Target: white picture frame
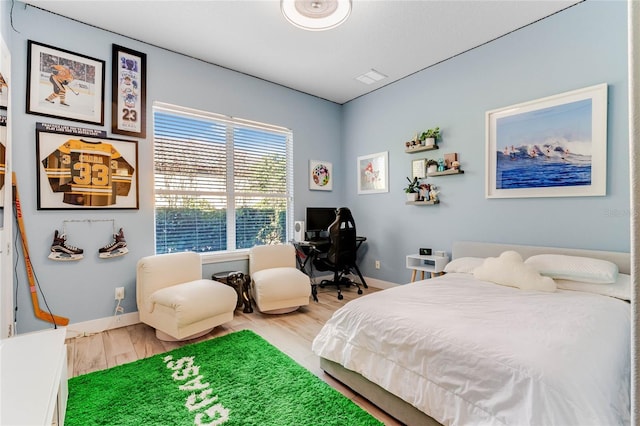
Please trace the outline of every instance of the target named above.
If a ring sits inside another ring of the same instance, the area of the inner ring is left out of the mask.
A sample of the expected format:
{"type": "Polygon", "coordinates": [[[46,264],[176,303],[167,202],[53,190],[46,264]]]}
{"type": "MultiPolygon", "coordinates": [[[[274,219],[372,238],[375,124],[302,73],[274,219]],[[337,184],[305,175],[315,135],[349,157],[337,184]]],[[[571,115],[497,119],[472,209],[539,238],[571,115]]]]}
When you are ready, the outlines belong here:
{"type": "Polygon", "coordinates": [[[331,191],[333,184],[333,172],[332,163],[326,161],[310,160],[309,163],[309,190],[331,191]]]}
{"type": "Polygon", "coordinates": [[[486,112],[486,198],[566,197],[575,196],[606,196],[607,140],[607,84],[596,85],[486,112]]]}
{"type": "Polygon", "coordinates": [[[422,179],[427,177],[426,172],[426,163],[427,159],[426,158],[422,158],[422,159],[413,160],[412,162],[411,177],[413,178],[417,177],[418,179],[422,179]]]}
{"type": "Polygon", "coordinates": [[[384,193],[389,191],[388,158],[388,151],[387,151],[357,157],[357,186],[358,194],[367,194],[384,193]]]}

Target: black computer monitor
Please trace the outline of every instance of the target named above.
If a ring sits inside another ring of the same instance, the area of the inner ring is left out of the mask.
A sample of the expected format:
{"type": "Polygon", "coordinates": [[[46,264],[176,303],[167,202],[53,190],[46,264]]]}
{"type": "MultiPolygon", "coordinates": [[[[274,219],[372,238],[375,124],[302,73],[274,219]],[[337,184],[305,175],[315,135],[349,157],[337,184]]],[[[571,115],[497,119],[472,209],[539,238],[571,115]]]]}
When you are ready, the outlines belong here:
{"type": "Polygon", "coordinates": [[[329,226],[336,220],[336,208],[330,207],[308,207],[306,210],[306,231],[309,233],[319,233],[322,231],[327,231],[329,226]]]}

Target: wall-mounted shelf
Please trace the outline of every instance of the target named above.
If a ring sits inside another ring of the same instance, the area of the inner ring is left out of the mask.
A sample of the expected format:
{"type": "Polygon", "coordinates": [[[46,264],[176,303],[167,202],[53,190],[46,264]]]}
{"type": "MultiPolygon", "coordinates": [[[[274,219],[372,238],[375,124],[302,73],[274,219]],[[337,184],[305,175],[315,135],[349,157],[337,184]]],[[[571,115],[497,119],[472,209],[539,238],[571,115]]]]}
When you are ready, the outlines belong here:
{"type": "Polygon", "coordinates": [[[406,148],[405,151],[407,153],[414,153],[439,149],[438,145],[436,143],[435,145],[429,146],[421,146],[423,145],[416,146],[412,148],[406,148]]]}
{"type": "Polygon", "coordinates": [[[407,205],[432,205],[439,204],[439,200],[433,201],[430,200],[426,201],[408,201],[404,203],[407,205]]]}
{"type": "Polygon", "coordinates": [[[464,172],[463,170],[457,169],[449,169],[444,171],[438,172],[428,172],[427,175],[429,177],[442,176],[459,174],[463,174],[464,172]]]}

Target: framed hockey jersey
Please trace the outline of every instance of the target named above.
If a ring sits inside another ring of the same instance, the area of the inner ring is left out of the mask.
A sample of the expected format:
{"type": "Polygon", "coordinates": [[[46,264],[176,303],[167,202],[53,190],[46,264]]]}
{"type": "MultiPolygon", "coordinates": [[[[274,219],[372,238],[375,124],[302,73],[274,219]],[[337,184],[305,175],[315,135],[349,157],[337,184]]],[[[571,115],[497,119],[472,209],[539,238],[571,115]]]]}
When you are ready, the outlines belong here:
{"type": "Polygon", "coordinates": [[[53,209],[138,209],[137,150],[137,142],[107,138],[105,131],[41,123],[36,124],[36,147],[38,162],[38,187],[37,206],[38,210],[53,209]]]}

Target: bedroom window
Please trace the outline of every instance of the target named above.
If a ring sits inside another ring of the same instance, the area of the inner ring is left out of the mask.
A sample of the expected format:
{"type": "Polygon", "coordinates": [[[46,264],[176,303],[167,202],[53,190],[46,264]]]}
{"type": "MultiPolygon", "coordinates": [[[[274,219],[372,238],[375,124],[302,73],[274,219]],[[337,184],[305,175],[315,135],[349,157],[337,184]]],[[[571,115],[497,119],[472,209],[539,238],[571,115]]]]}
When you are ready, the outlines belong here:
{"type": "Polygon", "coordinates": [[[293,215],[292,195],[293,191],[292,134],[290,130],[275,126],[166,104],[154,103],[154,176],[155,198],[155,240],[157,254],[182,251],[209,252],[228,252],[250,248],[255,245],[286,241],[293,215]]]}

